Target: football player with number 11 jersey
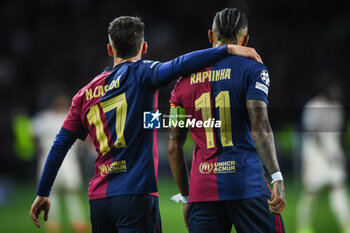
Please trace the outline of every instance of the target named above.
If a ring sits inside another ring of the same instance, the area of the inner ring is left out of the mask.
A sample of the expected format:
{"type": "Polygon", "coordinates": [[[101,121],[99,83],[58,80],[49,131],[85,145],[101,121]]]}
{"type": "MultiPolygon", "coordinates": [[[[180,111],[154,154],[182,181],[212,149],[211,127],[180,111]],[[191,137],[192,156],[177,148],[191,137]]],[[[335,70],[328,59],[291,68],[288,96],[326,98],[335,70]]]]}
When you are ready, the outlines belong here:
{"type": "MultiPolygon", "coordinates": [[[[284,188],[283,181],[276,155],[272,132],[267,115],[267,97],[270,83],[267,68],[261,63],[238,56],[230,56],[223,59],[178,80],[170,99],[172,121],[178,122],[184,120],[197,123],[191,129],[191,134],[195,144],[189,185],[185,161],[183,155],[183,146],[187,133],[187,128],[172,127],[169,136],[169,162],[176,182],[181,192],[173,198],[184,201],[185,222],[191,233],[200,233],[211,232],[230,233],[233,225],[238,233],[265,232],[284,232],[281,214],[285,206],[284,188]],[[263,164],[272,178],[273,188],[272,193],[265,178],[263,164]],[[190,119],[182,119],[181,116],[185,116],[190,119]],[[200,120],[204,124],[197,124],[200,120]]],[[[216,14],[212,28],[209,32],[209,39],[214,47],[227,44],[247,45],[248,39],[248,23],[246,15],[237,9],[227,8],[216,14]]]]}

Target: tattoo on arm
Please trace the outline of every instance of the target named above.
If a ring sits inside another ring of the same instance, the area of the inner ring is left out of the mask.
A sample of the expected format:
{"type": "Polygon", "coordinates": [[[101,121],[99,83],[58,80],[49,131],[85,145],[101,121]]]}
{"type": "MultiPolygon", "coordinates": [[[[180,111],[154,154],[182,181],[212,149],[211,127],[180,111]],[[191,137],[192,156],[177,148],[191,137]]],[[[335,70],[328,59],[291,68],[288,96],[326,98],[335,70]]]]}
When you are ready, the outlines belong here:
{"type": "Polygon", "coordinates": [[[270,175],[276,172],[280,171],[279,165],[277,159],[273,133],[270,125],[268,117],[267,108],[265,102],[258,100],[247,100],[247,108],[249,116],[251,123],[251,130],[258,154],[270,175]]]}

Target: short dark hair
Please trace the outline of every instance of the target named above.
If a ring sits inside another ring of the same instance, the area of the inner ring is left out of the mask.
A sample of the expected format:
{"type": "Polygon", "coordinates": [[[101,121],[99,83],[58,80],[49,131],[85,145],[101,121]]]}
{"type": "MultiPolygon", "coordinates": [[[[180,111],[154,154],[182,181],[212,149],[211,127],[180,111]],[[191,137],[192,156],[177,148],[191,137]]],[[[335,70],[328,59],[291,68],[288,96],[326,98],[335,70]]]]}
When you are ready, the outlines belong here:
{"type": "Polygon", "coordinates": [[[239,9],[235,8],[226,8],[221,11],[216,13],[216,14],[213,21],[213,30],[216,30],[218,34],[218,40],[228,40],[233,41],[236,45],[237,43],[237,35],[241,30],[245,28],[248,29],[248,17],[242,12],[239,9]]]}
{"type": "Polygon", "coordinates": [[[128,58],[133,57],[137,55],[144,39],[144,24],[139,17],[122,16],[113,20],[109,25],[108,34],[114,47],[116,51],[116,56],[122,58],[128,58]]]}

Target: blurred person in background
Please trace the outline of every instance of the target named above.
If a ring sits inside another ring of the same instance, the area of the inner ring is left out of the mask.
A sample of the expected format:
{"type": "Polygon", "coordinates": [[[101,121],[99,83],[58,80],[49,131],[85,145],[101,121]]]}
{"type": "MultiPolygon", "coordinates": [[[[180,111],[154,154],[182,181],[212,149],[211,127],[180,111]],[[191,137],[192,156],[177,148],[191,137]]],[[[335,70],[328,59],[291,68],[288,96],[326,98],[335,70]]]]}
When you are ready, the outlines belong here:
{"type": "MultiPolygon", "coordinates": [[[[51,213],[49,219],[45,225],[46,229],[49,233],[62,232],[62,218],[60,199],[63,199],[68,220],[74,232],[80,233],[87,232],[89,228],[89,224],[86,220],[84,213],[85,211],[83,203],[80,196],[80,191],[82,187],[82,178],[79,160],[78,159],[78,143],[69,150],[67,158],[63,163],[60,170],[57,175],[56,181],[51,190],[51,213]]],[[[45,163],[55,137],[66,117],[69,110],[70,99],[65,94],[59,94],[54,98],[50,108],[38,112],[34,117],[32,121],[32,129],[39,148],[38,169],[38,181],[45,164],[45,163]]]]}
{"type": "Polygon", "coordinates": [[[346,190],[345,179],[346,181],[346,162],[342,145],[342,131],[344,128],[345,113],[341,102],[342,94],[341,86],[336,82],[329,82],[324,90],[318,95],[312,98],[305,104],[302,115],[302,124],[304,131],[302,141],[302,147],[301,151],[302,161],[302,172],[303,192],[298,204],[297,217],[298,223],[297,227],[298,233],[315,233],[312,224],[312,206],[317,196],[324,187],[328,189],[330,197],[330,204],[339,223],[343,233],[350,233],[350,217],[349,202],[346,190]]]}

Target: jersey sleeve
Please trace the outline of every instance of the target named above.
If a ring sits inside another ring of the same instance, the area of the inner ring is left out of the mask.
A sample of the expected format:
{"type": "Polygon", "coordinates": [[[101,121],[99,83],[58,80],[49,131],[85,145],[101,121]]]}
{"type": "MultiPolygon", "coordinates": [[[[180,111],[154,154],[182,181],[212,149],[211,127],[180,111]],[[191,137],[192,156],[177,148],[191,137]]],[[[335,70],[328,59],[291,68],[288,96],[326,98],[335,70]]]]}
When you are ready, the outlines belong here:
{"type": "Polygon", "coordinates": [[[268,103],[268,95],[270,84],[269,71],[268,73],[267,67],[260,63],[257,63],[257,64],[250,68],[248,73],[247,82],[247,87],[246,100],[247,100],[251,99],[264,101],[267,105],[268,103]]]}
{"type": "Polygon", "coordinates": [[[142,67],[141,70],[140,76],[141,78],[141,83],[147,88],[151,87],[155,87],[157,83],[157,71],[159,67],[162,64],[158,61],[146,60],[142,60],[139,62],[141,62],[140,66],[142,67]]]}
{"type": "Polygon", "coordinates": [[[55,140],[48,155],[41,178],[38,186],[37,194],[41,196],[49,196],[51,188],[53,184],[59,169],[68,151],[78,137],[79,139],[85,140],[87,133],[83,125],[81,116],[82,110],[81,104],[82,106],[80,91],[73,99],[71,105],[68,115],[66,118],[60,131],[57,135],[55,140]]]}
{"type": "Polygon", "coordinates": [[[181,82],[182,78],[180,78],[174,88],[172,92],[171,91],[171,96],[169,101],[170,105],[170,120],[172,123],[172,125],[179,125],[175,122],[183,121],[184,123],[186,120],[186,111],[181,100],[181,96],[180,91],[181,87],[179,87],[179,85],[181,82]]]}
{"type": "Polygon", "coordinates": [[[51,188],[57,175],[57,173],[68,151],[76,140],[76,135],[68,130],[61,128],[60,132],[58,133],[49,153],[41,177],[37,191],[38,196],[49,196],[51,188]]]}
{"type": "Polygon", "coordinates": [[[144,68],[144,73],[142,82],[149,86],[153,87],[155,90],[167,84],[174,79],[180,76],[184,76],[196,71],[209,65],[229,55],[227,51],[227,46],[222,46],[220,47],[200,50],[188,53],[180,56],[172,60],[163,63],[143,60],[144,68]]]}
{"type": "Polygon", "coordinates": [[[186,110],[182,107],[178,105],[171,103],[170,106],[170,121],[173,123],[170,125],[178,125],[178,123],[175,123],[180,121],[185,122],[187,118],[186,117],[186,110]]]}
{"type": "Polygon", "coordinates": [[[64,122],[62,127],[67,130],[74,132],[78,139],[85,140],[86,136],[87,136],[87,132],[84,127],[83,124],[81,115],[80,115],[82,111],[81,104],[81,100],[77,94],[73,99],[71,105],[69,112],[64,122]]]}
{"type": "Polygon", "coordinates": [[[179,82],[181,81],[181,77],[177,82],[173,90],[172,90],[170,98],[169,103],[177,106],[183,106],[180,95],[179,90],[178,92],[179,86],[179,82]]]}
{"type": "Polygon", "coordinates": [[[227,45],[218,47],[200,50],[185,54],[167,62],[161,64],[158,69],[156,78],[157,84],[164,85],[169,83],[173,79],[179,76],[185,76],[200,69],[210,65],[215,62],[231,54],[227,53],[227,45]]]}

